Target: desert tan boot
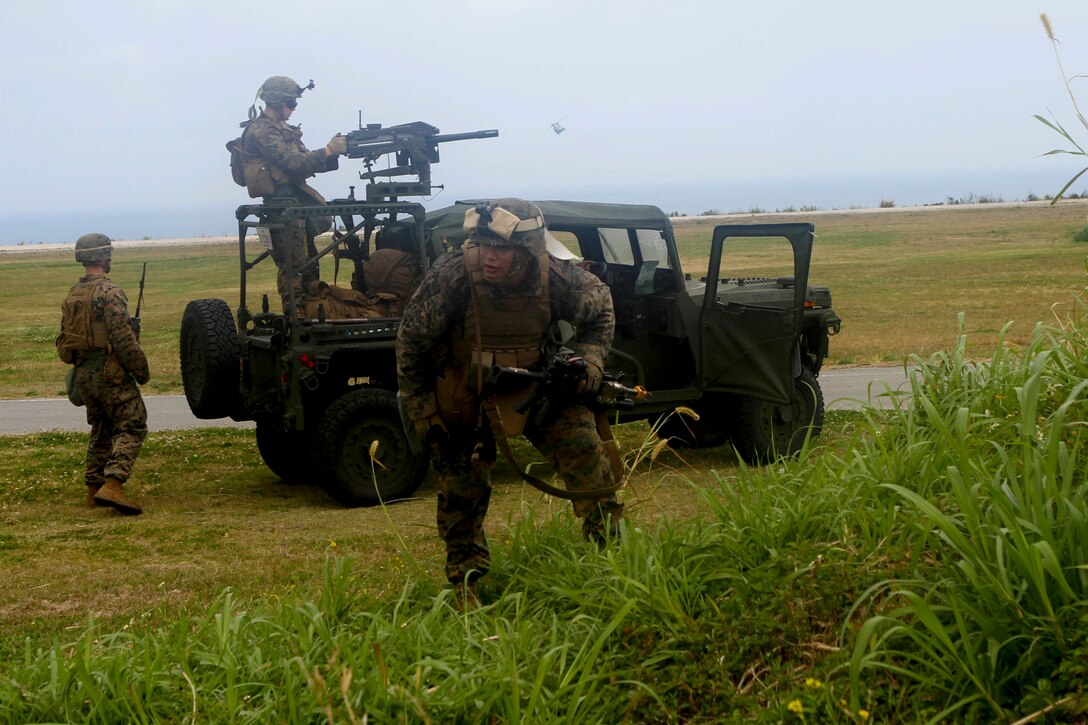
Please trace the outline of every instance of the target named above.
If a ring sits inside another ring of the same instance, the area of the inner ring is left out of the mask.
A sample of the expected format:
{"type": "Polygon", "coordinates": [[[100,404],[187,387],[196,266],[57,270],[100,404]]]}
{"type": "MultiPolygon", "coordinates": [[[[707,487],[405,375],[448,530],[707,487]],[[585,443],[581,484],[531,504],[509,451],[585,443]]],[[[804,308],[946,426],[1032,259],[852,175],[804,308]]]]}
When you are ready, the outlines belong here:
{"type": "Polygon", "coordinates": [[[477,582],[473,580],[454,583],[457,610],[463,613],[475,610],[481,607],[481,602],[477,582]]]}
{"type": "Polygon", "coordinates": [[[98,507],[95,497],[101,486],[93,485],[87,485],[86,508],[93,509],[98,507]]]}
{"type": "Polygon", "coordinates": [[[126,515],[138,515],[142,513],[142,508],[136,503],[125,496],[122,491],[122,483],[114,477],[107,477],[105,484],[93,495],[94,502],[100,506],[109,506],[126,515]]]}

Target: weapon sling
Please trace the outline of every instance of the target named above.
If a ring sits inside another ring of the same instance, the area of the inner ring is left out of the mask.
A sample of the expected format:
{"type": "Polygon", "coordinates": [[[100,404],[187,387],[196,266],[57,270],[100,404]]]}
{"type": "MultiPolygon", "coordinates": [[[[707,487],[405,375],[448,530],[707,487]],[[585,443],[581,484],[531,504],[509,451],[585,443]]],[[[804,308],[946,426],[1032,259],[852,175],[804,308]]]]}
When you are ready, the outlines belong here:
{"type": "MultiPolygon", "coordinates": [[[[529,473],[518,464],[509,446],[508,440],[500,420],[493,396],[489,395],[481,402],[480,415],[486,417],[497,445],[510,465],[526,483],[546,494],[566,500],[589,500],[602,498],[618,491],[624,484],[624,471],[616,443],[604,411],[595,411],[595,420],[599,434],[609,459],[613,480],[613,485],[597,489],[574,491],[558,488],[529,473]]],[[[482,335],[479,323],[474,326],[476,331],[477,373],[477,394],[483,394],[483,367],[481,363],[483,354],[482,335]]],[[[470,280],[469,284],[473,309],[478,322],[481,319],[478,309],[475,286],[470,280]]],[[[547,274],[547,270],[542,270],[542,274],[547,274]]]]}

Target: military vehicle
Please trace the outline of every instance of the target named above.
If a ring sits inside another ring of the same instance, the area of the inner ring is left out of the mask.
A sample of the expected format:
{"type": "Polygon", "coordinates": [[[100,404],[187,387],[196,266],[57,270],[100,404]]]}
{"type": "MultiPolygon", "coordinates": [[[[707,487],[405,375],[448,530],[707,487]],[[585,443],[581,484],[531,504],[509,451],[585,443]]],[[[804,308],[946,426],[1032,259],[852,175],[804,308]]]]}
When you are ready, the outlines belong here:
{"type": "Polygon", "coordinates": [[[284,263],[289,279],[302,269],[315,267],[328,255],[355,265],[355,283],[361,281],[361,262],[368,257],[371,242],[387,232],[401,239],[401,248],[417,253],[424,273],[441,249],[428,244],[423,235],[425,207],[402,197],[431,196],[438,188],[431,180],[431,165],[439,161],[439,143],[498,136],[495,130],[446,135],[430,124],[417,122],[388,127],[373,123],[347,134],[348,157],[364,161],[365,200],[356,199],[354,186],[346,198],[334,199],[327,205],[272,207],[260,204],[242,205],[236,210],[240,272],[239,300],[235,310],[223,299],[190,300],[183,314],[180,337],[180,358],[185,394],[193,415],[203,419],[255,420],[257,449],[270,469],[286,482],[319,481],[334,498],[351,507],[404,498],[417,488],[427,473],[429,458],[411,453],[396,403],[395,344],[398,318],[331,319],[322,305],[312,319],[300,316],[292,289],[285,314],[272,310],[267,294],[254,301],[247,294],[247,279],[256,272],[275,279],[277,270],[271,260],[271,229],[277,224],[320,217],[338,219],[345,228],[310,259],[292,259],[288,249],[284,263]],[[394,154],[397,166],[374,169],[375,161],[394,154]],[[246,246],[254,231],[263,249],[253,256],[246,246]]]}
{"type": "MultiPolygon", "coordinates": [[[[441,136],[433,125],[418,123],[384,128],[373,124],[349,134],[349,156],[365,161],[366,200],[334,199],[328,205],[272,208],[257,204],[237,208],[240,284],[237,308],[220,299],[196,299],[187,304],[181,323],[180,356],[185,394],[193,414],[202,419],[255,420],[257,449],[270,470],[287,482],[316,481],[345,506],[371,505],[407,497],[420,485],[429,467],[428,455],[414,455],[396,406],[395,345],[398,317],[330,319],[321,307],[313,318],[299,316],[292,303],[285,314],[272,310],[267,295],[256,301],[247,297],[247,280],[254,271],[274,277],[268,230],[273,221],[331,216],[342,221],[345,231],[308,260],[284,260],[289,274],[330,255],[359,264],[377,233],[395,230],[419,255],[424,272],[437,257],[460,244],[465,202],[430,213],[404,196],[431,196],[430,164],[437,162],[439,142],[498,135],[493,131],[441,136]],[[385,154],[397,154],[397,167],[375,170],[371,164],[385,154]],[[253,257],[246,244],[251,229],[266,247],[253,257]],[[419,177],[408,181],[378,179],[403,175],[419,177]]],[[[618,327],[608,371],[623,375],[624,384],[648,387],[652,394],[620,418],[662,420],[658,433],[678,445],[713,446],[730,441],[747,460],[760,461],[797,452],[806,435],[818,433],[823,420],[823,398],[816,378],[828,349],[828,337],[840,329],[827,288],[807,284],[813,236],[811,224],[715,226],[706,280],[694,281],[682,272],[670,218],[653,206],[537,201],[550,228],[587,260],[596,262],[614,297],[618,327]],[[792,274],[775,278],[723,278],[720,271],[726,243],[736,237],[784,237],[792,248],[792,274]],[[669,414],[681,405],[697,411],[699,420],[669,414]]]]}

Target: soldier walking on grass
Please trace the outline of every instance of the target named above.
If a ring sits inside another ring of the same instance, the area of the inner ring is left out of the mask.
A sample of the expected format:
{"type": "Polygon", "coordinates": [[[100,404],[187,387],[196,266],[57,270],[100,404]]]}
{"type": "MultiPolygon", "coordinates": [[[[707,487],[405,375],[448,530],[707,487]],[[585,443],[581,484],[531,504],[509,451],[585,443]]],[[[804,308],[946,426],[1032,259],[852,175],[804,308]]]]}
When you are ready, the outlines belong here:
{"type": "MultiPolygon", "coordinates": [[[[527,411],[519,413],[488,398],[483,388],[483,377],[493,364],[539,371],[559,348],[557,322],[568,321],[577,332],[570,345],[586,363],[586,378],[577,384],[580,393],[593,393],[601,387],[603,366],[614,335],[614,316],[610,292],[597,278],[572,264],[551,257],[545,249],[545,224],[538,206],[518,199],[501,199],[494,203],[480,204],[466,213],[464,228],[471,233],[461,250],[441,257],[430,270],[405,310],[397,340],[399,390],[405,412],[421,439],[431,447],[438,476],[438,530],[446,545],[445,572],[463,605],[477,602],[476,580],[488,571],[489,552],[483,526],[491,492],[489,472],[496,459],[496,437],[522,433],[547,457],[570,491],[598,491],[614,484],[611,469],[591,411],[582,404],[571,405],[544,420],[527,411]]],[[[571,501],[587,538],[599,542],[617,531],[623,508],[612,492],[604,497],[571,501]]]]}
{"type": "Polygon", "coordinates": [[[84,266],[85,273],[71,289],[62,305],[61,331],[55,343],[61,361],[76,366],[69,395],[86,406],[91,431],[87,449],[85,476],[88,509],[107,505],[126,515],[139,515],[143,509],[123,493],[122,488],[128,479],[147,433],[147,412],[137,385],[149,381],[149,365],[138,339],[138,322],[129,316],[125,292],[106,276],[111,269],[112,241],[104,234],[92,233],[81,236],[75,244],[75,259],[84,266]]]}
{"type": "MultiPolygon", "coordinates": [[[[263,83],[257,94],[266,105],[258,116],[251,107],[251,117],[239,139],[244,173],[244,181],[251,198],[263,197],[263,203],[270,207],[285,207],[302,205],[325,205],[325,199],[306,182],[317,173],[338,169],[338,156],[347,153],[347,138],[340,134],[333,136],[324,148],[312,151],[303,144],[301,127],[287,123],[293,113],[304,90],[293,79],[283,76],[272,76],[263,83]]],[[[328,217],[312,217],[308,219],[295,219],[280,229],[271,230],[272,256],[278,267],[277,285],[286,312],[288,305],[288,288],[293,286],[296,302],[300,303],[309,284],[318,281],[319,273],[311,269],[296,279],[288,280],[284,269],[286,249],[290,250],[291,258],[295,267],[316,254],[315,237],[332,227],[328,217]]],[[[283,223],[278,216],[268,219],[273,223],[283,223]]]]}

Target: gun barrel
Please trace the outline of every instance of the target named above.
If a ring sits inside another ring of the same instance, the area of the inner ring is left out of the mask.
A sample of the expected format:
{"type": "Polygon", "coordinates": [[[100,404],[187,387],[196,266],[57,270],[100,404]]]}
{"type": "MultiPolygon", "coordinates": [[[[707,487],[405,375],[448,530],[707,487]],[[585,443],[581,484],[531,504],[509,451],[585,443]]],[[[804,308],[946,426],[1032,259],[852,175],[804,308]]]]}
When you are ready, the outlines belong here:
{"type": "Polygon", "coordinates": [[[489,129],[479,131],[437,135],[433,137],[434,143],[441,143],[464,140],[491,138],[498,137],[498,129],[489,129]]]}

